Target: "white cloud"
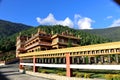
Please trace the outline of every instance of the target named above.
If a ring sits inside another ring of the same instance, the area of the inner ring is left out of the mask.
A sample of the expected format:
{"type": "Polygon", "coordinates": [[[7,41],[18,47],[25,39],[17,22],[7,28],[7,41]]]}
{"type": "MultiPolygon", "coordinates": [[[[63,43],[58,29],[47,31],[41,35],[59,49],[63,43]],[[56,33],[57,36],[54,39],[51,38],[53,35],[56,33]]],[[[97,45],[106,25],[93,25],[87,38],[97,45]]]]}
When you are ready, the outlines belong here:
{"type": "Polygon", "coordinates": [[[74,17],[74,22],[76,25],[78,21],[81,17],[82,18],[79,14],[75,14],[74,17]]]}
{"type": "Polygon", "coordinates": [[[68,27],[73,28],[74,25],[71,19],[68,17],[64,20],[57,20],[55,19],[53,14],[50,13],[46,18],[42,19],[39,17],[36,18],[37,22],[42,25],[55,25],[59,24],[65,26],[70,26],[68,27]]]}
{"type": "Polygon", "coordinates": [[[69,26],[70,28],[74,28],[74,26],[76,26],[80,29],[92,29],[91,24],[93,23],[91,22],[95,22],[90,18],[86,17],[82,17],[78,14],[75,14],[74,17],[74,21],[73,21],[68,17],[67,17],[63,20],[56,20],[53,14],[51,12],[47,17],[42,19],[43,18],[37,17],[36,19],[39,24],[44,25],[60,25],[58,24],[65,26],[69,26]]]}
{"type": "Polygon", "coordinates": [[[50,13],[46,18],[42,19],[38,17],[36,18],[38,23],[43,24],[52,25],[56,24],[56,19],[55,19],[53,14],[50,13]]]}
{"type": "Polygon", "coordinates": [[[112,16],[107,16],[106,19],[112,19],[114,17],[112,16]]]}
{"type": "Polygon", "coordinates": [[[114,20],[112,24],[109,26],[112,27],[120,26],[120,19],[116,19],[118,20],[114,20]]]}
{"type": "Polygon", "coordinates": [[[91,22],[95,22],[93,20],[87,17],[83,17],[78,14],[75,14],[74,17],[75,24],[77,25],[79,29],[92,29],[91,24],[93,23],[91,22]]]}
{"type": "Polygon", "coordinates": [[[74,17],[74,19],[77,19],[82,17],[78,14],[75,14],[74,17]]]}
{"type": "Polygon", "coordinates": [[[81,29],[92,29],[91,24],[93,23],[91,22],[95,22],[91,19],[86,17],[85,18],[79,19],[77,24],[80,30],[81,29]]]}
{"type": "Polygon", "coordinates": [[[64,26],[69,26],[71,28],[75,27],[74,26],[74,25],[71,19],[70,20],[68,16],[64,21],[57,21],[57,24],[60,24],[64,26]]]}

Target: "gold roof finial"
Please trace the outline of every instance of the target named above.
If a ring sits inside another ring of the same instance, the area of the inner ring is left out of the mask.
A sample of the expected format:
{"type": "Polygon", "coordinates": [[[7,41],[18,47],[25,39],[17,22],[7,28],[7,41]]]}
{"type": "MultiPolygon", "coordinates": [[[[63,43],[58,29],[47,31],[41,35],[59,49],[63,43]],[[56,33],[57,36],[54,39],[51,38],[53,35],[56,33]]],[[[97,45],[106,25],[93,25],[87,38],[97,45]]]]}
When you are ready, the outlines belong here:
{"type": "Polygon", "coordinates": [[[66,30],[67,35],[68,34],[68,30],[66,30]]]}
{"type": "Polygon", "coordinates": [[[64,33],[66,34],[63,35],[69,35],[68,32],[68,30],[67,29],[64,33]]]}
{"type": "Polygon", "coordinates": [[[33,35],[35,34],[31,34],[31,37],[35,36],[33,35]]]}
{"type": "Polygon", "coordinates": [[[73,35],[70,31],[70,34],[69,32],[70,36],[74,36],[73,35]]]}
{"type": "Polygon", "coordinates": [[[52,29],[51,34],[53,35],[54,34],[52,29]]]}
{"type": "Polygon", "coordinates": [[[19,36],[21,36],[21,32],[19,32],[19,36]]]}
{"type": "Polygon", "coordinates": [[[77,35],[78,38],[80,38],[80,35],[77,35]]]}
{"type": "Polygon", "coordinates": [[[39,29],[41,28],[38,28],[38,32],[39,34],[41,30],[39,29]]]}

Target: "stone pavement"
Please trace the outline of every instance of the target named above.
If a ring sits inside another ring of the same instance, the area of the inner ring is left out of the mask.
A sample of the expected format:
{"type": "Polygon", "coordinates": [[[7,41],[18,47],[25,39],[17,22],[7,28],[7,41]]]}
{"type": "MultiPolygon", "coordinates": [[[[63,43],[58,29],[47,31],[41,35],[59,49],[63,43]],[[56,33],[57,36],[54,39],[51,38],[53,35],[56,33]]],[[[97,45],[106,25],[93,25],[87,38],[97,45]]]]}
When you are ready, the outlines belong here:
{"type": "Polygon", "coordinates": [[[30,76],[32,75],[23,74],[18,71],[18,64],[12,64],[10,65],[0,66],[0,80],[51,80],[49,79],[40,77],[30,76]]]}

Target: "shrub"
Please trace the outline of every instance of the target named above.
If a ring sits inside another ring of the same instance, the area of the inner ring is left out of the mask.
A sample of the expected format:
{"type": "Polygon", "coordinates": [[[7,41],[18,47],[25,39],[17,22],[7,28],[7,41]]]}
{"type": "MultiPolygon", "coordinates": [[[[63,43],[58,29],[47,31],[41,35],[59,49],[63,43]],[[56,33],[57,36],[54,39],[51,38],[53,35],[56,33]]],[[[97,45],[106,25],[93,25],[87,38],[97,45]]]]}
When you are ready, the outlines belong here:
{"type": "Polygon", "coordinates": [[[41,72],[41,68],[38,68],[38,72],[41,72]]]}
{"type": "Polygon", "coordinates": [[[66,76],[66,72],[58,72],[57,74],[61,76],[66,76]]]}
{"type": "Polygon", "coordinates": [[[62,76],[62,73],[58,72],[60,73],[56,73],[61,76],[62,76]]]}
{"type": "Polygon", "coordinates": [[[77,73],[76,72],[75,77],[80,77],[80,78],[84,77],[84,74],[82,73],[77,73]]]}
{"type": "Polygon", "coordinates": [[[71,75],[75,76],[77,76],[75,75],[79,72],[73,72],[73,74],[71,75]]]}
{"type": "Polygon", "coordinates": [[[113,80],[120,80],[120,75],[118,74],[114,74],[113,76],[113,80]]]}
{"type": "Polygon", "coordinates": [[[84,78],[90,78],[90,74],[86,73],[84,74],[84,78]]]}
{"type": "Polygon", "coordinates": [[[106,74],[105,76],[106,80],[112,80],[113,78],[113,74],[106,74]]]}
{"type": "Polygon", "coordinates": [[[48,72],[44,69],[40,71],[42,72],[40,73],[46,73],[48,72]]]}

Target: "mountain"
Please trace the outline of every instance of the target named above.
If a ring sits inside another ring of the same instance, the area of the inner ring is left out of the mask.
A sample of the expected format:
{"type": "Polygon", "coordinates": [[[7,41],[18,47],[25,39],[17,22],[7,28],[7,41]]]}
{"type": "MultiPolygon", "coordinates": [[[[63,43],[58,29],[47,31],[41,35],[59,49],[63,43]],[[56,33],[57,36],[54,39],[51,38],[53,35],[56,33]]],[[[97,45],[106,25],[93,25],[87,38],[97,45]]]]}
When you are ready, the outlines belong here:
{"type": "Polygon", "coordinates": [[[81,40],[80,46],[81,45],[85,45],[96,44],[101,43],[110,42],[110,40],[99,36],[97,36],[93,34],[88,33],[83,31],[72,29],[66,26],[57,25],[51,26],[42,25],[35,27],[33,27],[22,24],[10,22],[8,21],[0,20],[0,55],[3,55],[1,56],[3,57],[0,56],[0,60],[8,60],[14,58],[15,58],[15,53],[16,45],[15,47],[16,42],[16,38],[19,34],[20,31],[22,36],[23,35],[31,36],[31,34],[33,34],[37,33],[38,28],[42,29],[44,31],[48,34],[52,34],[50,33],[53,32],[53,34],[59,33],[58,34],[62,33],[62,32],[67,30],[70,33],[77,37],[78,36],[80,36],[81,40]]]}
{"type": "Polygon", "coordinates": [[[81,30],[88,33],[97,35],[103,37],[107,38],[113,41],[120,41],[120,26],[116,27],[114,27],[102,29],[98,29],[88,30],[81,30]]]}
{"type": "Polygon", "coordinates": [[[8,21],[0,20],[0,52],[4,52],[8,51],[15,50],[16,38],[19,34],[20,31],[22,35],[32,36],[31,35],[31,34],[35,34],[37,32],[38,28],[42,29],[44,31],[48,34],[52,34],[51,33],[52,30],[54,35],[55,34],[58,33],[59,34],[67,30],[70,33],[77,37],[78,36],[80,36],[81,40],[80,46],[81,45],[85,45],[96,44],[101,43],[110,42],[110,40],[106,38],[98,36],[94,34],[90,34],[90,33],[79,30],[77,30],[70,28],[66,26],[57,25],[51,26],[42,25],[35,27],[33,27],[22,24],[10,22],[8,21]]]}
{"type": "MultiPolygon", "coordinates": [[[[59,34],[67,30],[67,31],[77,37],[78,36],[80,36],[81,40],[80,43],[81,41],[80,45],[85,45],[96,44],[101,43],[110,42],[110,40],[99,36],[97,36],[93,34],[88,33],[78,30],[72,29],[66,26],[56,25],[52,26],[48,26],[44,25],[43,27],[41,24],[41,26],[29,28],[29,29],[21,31],[21,33],[22,35],[31,36],[31,34],[33,34],[37,33],[38,28],[42,29],[44,31],[48,34],[52,34],[51,33],[52,30],[54,35],[55,34],[58,33],[59,34]]],[[[20,34],[18,33],[15,34],[4,39],[0,40],[0,50],[2,51],[6,51],[15,50],[16,37],[20,34]]]]}
{"type": "Polygon", "coordinates": [[[0,21],[0,39],[4,37],[6,37],[14,34],[15,33],[19,32],[26,29],[30,28],[32,26],[28,26],[20,23],[14,23],[9,21],[1,20],[0,21]]]}
{"type": "Polygon", "coordinates": [[[11,36],[15,34],[15,33],[19,33],[20,31],[25,30],[31,28],[31,26],[26,25],[19,23],[14,23],[9,21],[1,20],[0,21],[0,52],[7,51],[12,50],[10,49],[15,50],[15,37],[13,38],[12,36],[11,38],[8,36],[11,36]]]}

